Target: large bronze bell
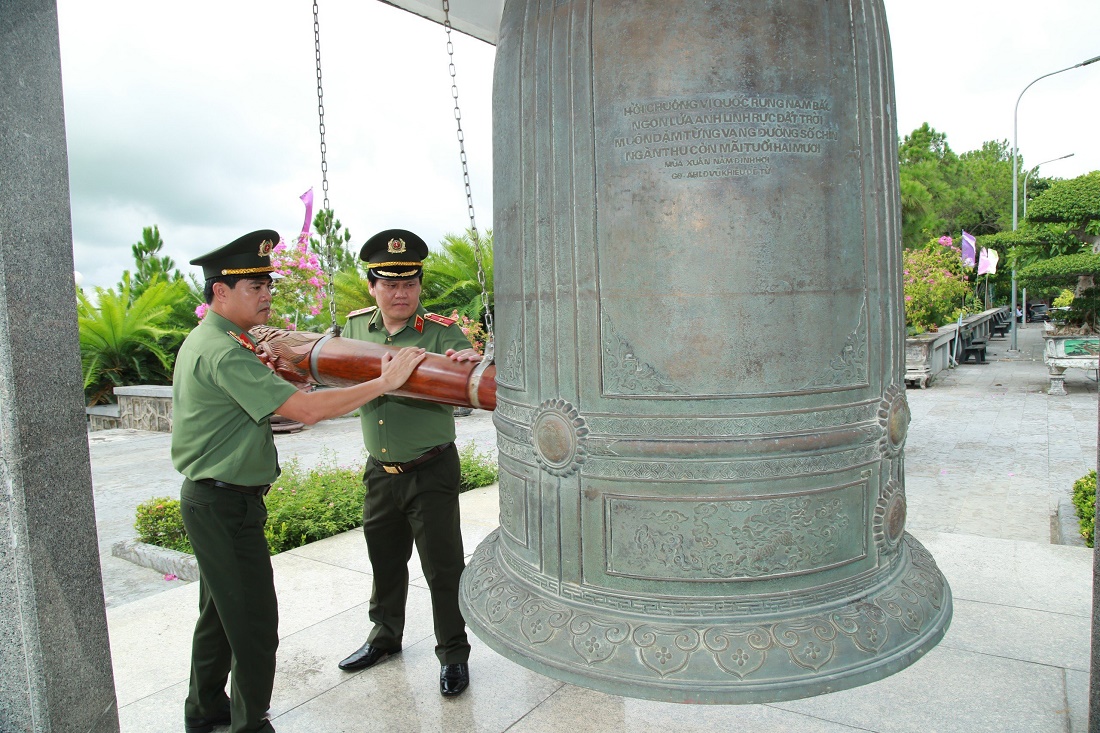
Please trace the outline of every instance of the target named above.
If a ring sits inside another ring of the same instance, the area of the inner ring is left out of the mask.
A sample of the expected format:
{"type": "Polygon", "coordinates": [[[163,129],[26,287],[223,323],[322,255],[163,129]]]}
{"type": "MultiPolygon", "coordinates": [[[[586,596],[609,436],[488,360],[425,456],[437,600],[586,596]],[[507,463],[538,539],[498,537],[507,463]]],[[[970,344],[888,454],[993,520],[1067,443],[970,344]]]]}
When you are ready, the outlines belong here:
{"type": "Polygon", "coordinates": [[[507,0],[500,29],[494,95],[497,405],[501,528],[479,546],[463,578],[461,594],[466,621],[489,646],[522,665],[559,679],[621,695],[673,701],[719,703],[765,702],[814,695],[874,681],[908,666],[942,639],[951,617],[950,589],[928,552],[905,531],[903,449],[909,417],[903,384],[904,344],[897,153],[890,53],[882,0],[721,0],[671,3],[666,0],[507,0]]]}

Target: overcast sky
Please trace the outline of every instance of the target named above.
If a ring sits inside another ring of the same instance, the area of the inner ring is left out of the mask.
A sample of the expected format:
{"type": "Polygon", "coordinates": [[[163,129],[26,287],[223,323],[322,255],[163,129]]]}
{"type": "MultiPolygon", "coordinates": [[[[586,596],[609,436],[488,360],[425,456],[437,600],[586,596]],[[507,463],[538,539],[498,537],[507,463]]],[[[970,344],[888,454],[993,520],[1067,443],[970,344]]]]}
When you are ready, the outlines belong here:
{"type": "MultiPolygon", "coordinates": [[[[156,2],[149,0],[58,0],[76,268],[86,285],[112,286],[132,263],[130,248],[145,226],[158,225],[168,253],[186,273],[188,260],[253,229],[272,227],[290,239],[300,230],[305,210],[298,197],[312,186],[320,209],[322,196],[313,34],[312,3],[302,0],[156,2]]],[[[358,246],[374,232],[391,227],[413,228],[431,244],[468,226],[443,27],[375,0],[321,0],[322,63],[331,204],[358,246]]],[[[892,39],[899,134],[904,135],[928,120],[959,154],[994,139],[1012,141],[1015,100],[1030,80],[1100,55],[1100,1],[1050,0],[1040,4],[1018,0],[884,0],[892,39]]],[[[1028,166],[1073,152],[1075,157],[1043,165],[1040,175],[1071,177],[1100,168],[1100,62],[1040,81],[1025,93],[1019,111],[1019,148],[1028,166]]],[[[479,229],[492,226],[491,91],[494,47],[454,32],[459,97],[479,229]]]]}

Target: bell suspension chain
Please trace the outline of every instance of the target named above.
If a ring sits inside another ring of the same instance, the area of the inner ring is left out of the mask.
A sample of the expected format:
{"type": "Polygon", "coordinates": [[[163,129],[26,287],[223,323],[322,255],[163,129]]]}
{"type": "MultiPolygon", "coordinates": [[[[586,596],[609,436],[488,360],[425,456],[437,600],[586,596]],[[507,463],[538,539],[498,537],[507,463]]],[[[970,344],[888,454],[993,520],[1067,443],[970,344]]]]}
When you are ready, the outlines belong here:
{"type": "Polygon", "coordinates": [[[482,299],[487,336],[483,362],[487,364],[493,361],[494,343],[493,317],[487,292],[486,276],[479,233],[477,227],[466,151],[464,145],[464,134],[462,126],[454,59],[454,48],[451,35],[452,27],[449,14],[450,0],[442,0],[444,15],[444,26],[447,38],[446,48],[449,58],[449,72],[451,79],[451,95],[454,101],[454,109],[462,170],[470,222],[470,228],[478,271],[478,278],[481,289],[482,299]]]}
{"type": "Polygon", "coordinates": [[[323,94],[318,0],[314,0],[313,7],[316,72],[322,180],[324,223],[324,231],[319,233],[323,239],[322,255],[328,288],[331,329],[334,336],[339,336],[341,330],[337,322],[336,301],[336,293],[334,283],[334,274],[337,268],[335,248],[335,238],[332,230],[334,218],[330,209],[327,155],[327,147],[325,139],[325,129],[323,94]]]}

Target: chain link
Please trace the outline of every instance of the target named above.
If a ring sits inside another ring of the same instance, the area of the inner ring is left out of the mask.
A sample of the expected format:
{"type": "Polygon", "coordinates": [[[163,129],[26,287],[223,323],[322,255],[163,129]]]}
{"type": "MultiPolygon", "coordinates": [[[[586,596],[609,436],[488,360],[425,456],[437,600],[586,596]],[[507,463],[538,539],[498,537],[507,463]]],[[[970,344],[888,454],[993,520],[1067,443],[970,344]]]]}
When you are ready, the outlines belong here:
{"type": "Polygon", "coordinates": [[[319,0],[314,0],[313,5],[317,91],[323,200],[322,209],[329,214],[325,220],[325,230],[319,233],[322,238],[322,253],[329,297],[329,308],[332,332],[336,336],[340,335],[340,328],[337,323],[336,298],[334,283],[334,275],[336,268],[335,245],[332,229],[333,218],[330,211],[327,153],[327,147],[325,139],[325,129],[322,75],[319,15],[319,0]]]}
{"type": "Polygon", "coordinates": [[[452,27],[449,14],[450,8],[450,0],[442,0],[444,15],[444,26],[447,38],[446,48],[449,59],[448,69],[451,79],[451,95],[454,101],[454,109],[462,170],[470,222],[470,228],[478,271],[478,278],[481,289],[485,323],[487,335],[484,359],[487,363],[493,360],[494,344],[493,318],[488,296],[485,270],[479,232],[477,227],[466,151],[464,145],[464,134],[462,126],[454,59],[454,48],[451,35],[452,27]]]}

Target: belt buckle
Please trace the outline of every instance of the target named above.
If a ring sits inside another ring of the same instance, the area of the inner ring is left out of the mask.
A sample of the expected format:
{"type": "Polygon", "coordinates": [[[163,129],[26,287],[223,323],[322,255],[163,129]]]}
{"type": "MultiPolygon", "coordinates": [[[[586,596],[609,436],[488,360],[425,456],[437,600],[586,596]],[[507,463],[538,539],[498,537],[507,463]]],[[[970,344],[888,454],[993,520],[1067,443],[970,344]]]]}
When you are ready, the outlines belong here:
{"type": "Polygon", "coordinates": [[[398,474],[402,473],[400,466],[394,466],[382,464],[381,465],[384,471],[390,474],[398,474]]]}

